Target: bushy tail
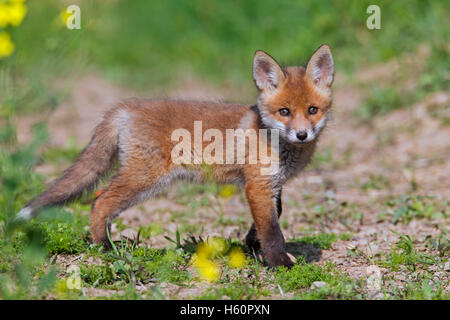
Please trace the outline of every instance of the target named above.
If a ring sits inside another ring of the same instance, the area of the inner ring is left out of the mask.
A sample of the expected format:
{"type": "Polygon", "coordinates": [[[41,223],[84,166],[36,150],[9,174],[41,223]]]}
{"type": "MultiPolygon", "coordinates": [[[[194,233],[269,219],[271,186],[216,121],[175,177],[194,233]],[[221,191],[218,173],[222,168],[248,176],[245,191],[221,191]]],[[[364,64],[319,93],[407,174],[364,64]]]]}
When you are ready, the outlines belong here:
{"type": "Polygon", "coordinates": [[[63,204],[81,195],[84,190],[94,187],[98,181],[112,165],[116,153],[118,148],[118,133],[113,124],[111,112],[106,114],[104,120],[96,127],[95,132],[89,144],[83,150],[74,164],[64,172],[62,176],[56,180],[50,188],[40,195],[29,202],[17,215],[17,219],[29,219],[35,216],[38,211],[43,208],[63,204]]]}

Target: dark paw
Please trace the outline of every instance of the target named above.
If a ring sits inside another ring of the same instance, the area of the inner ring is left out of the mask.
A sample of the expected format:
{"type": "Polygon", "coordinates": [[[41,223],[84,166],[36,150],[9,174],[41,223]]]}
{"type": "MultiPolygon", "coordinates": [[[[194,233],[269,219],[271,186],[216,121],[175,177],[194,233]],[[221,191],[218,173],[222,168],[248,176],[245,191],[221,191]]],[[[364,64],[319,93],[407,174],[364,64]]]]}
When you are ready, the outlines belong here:
{"type": "Polygon", "coordinates": [[[278,266],[283,266],[289,268],[293,267],[296,261],[295,257],[294,257],[290,254],[286,252],[281,252],[277,254],[274,253],[264,254],[264,258],[268,266],[268,267],[273,268],[280,267],[278,266]]]}
{"type": "Polygon", "coordinates": [[[257,252],[260,250],[261,246],[259,240],[258,240],[256,235],[256,231],[253,226],[252,227],[247,234],[245,238],[245,244],[247,248],[250,252],[257,252]]]}

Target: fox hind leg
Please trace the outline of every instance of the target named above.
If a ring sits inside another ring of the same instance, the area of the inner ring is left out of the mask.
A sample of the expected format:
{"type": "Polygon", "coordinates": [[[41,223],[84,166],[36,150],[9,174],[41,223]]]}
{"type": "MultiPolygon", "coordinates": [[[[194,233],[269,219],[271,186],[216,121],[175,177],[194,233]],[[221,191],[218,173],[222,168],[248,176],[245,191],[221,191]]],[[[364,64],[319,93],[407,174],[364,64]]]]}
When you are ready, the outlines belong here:
{"type": "Polygon", "coordinates": [[[138,195],[141,191],[130,187],[130,184],[126,183],[121,176],[114,178],[109,188],[105,191],[96,199],[92,205],[91,214],[91,234],[93,243],[101,243],[108,244],[107,229],[110,230],[112,220],[122,212],[136,203],[138,195]]]}
{"type": "Polygon", "coordinates": [[[161,172],[158,177],[154,177],[143,179],[143,176],[137,177],[126,172],[122,172],[112,179],[111,186],[96,199],[92,205],[91,214],[91,234],[93,243],[101,243],[108,244],[107,227],[110,232],[112,220],[116,217],[123,211],[139,203],[156,194],[165,187],[165,184],[157,181],[164,180],[161,172]]]}

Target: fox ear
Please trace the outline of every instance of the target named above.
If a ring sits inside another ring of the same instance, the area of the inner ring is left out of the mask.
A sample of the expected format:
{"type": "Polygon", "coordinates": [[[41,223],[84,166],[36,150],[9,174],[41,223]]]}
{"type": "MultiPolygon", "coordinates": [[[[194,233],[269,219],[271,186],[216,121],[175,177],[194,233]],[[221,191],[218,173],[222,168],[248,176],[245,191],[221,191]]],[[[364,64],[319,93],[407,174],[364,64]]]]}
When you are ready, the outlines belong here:
{"type": "Polygon", "coordinates": [[[330,49],[328,45],[323,45],[317,49],[310,59],[307,65],[306,70],[306,74],[313,83],[318,86],[323,87],[331,87],[334,79],[334,63],[332,55],[330,49]]]}
{"type": "Polygon", "coordinates": [[[275,59],[263,51],[259,50],[255,52],[253,64],[253,76],[255,83],[257,87],[260,91],[270,91],[276,89],[285,79],[285,75],[282,69],[275,59]]]}

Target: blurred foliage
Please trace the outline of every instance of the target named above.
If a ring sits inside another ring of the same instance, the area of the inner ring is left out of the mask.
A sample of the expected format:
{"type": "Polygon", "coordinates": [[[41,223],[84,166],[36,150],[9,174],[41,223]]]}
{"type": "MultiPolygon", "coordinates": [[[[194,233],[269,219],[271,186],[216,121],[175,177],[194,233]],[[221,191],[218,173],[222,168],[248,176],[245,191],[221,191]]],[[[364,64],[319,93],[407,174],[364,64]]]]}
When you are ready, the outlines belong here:
{"type": "Polygon", "coordinates": [[[42,269],[47,260],[47,250],[43,244],[44,240],[43,230],[35,224],[29,224],[23,225],[16,222],[14,216],[24,203],[27,194],[34,193],[41,189],[41,179],[29,169],[36,160],[36,148],[46,140],[41,128],[35,131],[35,139],[27,146],[9,152],[4,148],[0,148],[0,271],[0,299],[16,299],[28,297],[40,298],[53,283],[56,278],[55,270],[51,268],[46,271],[42,269]],[[39,279],[35,278],[36,274],[40,274],[39,279]]]}
{"type": "Polygon", "coordinates": [[[49,69],[58,70],[60,75],[74,66],[91,65],[101,70],[111,79],[142,87],[167,82],[176,82],[182,76],[206,77],[216,83],[247,83],[250,79],[251,60],[255,50],[262,49],[270,53],[283,63],[290,64],[305,63],[315,49],[325,42],[332,46],[338,71],[350,70],[365,63],[381,62],[409,51],[414,51],[419,43],[447,43],[449,24],[447,17],[449,6],[448,1],[354,1],[348,0],[306,1],[270,0],[228,1],[191,0],[145,1],[80,1],[81,15],[81,30],[67,30],[59,17],[65,8],[62,3],[49,0],[29,2],[28,13],[21,27],[11,31],[13,38],[18,45],[17,51],[8,62],[23,72],[29,72],[41,65],[49,69]],[[369,30],[366,26],[366,9],[372,3],[381,7],[381,30],[369,30]]]}
{"type": "Polygon", "coordinates": [[[287,292],[292,291],[300,295],[299,299],[323,299],[327,297],[346,299],[354,299],[358,298],[357,282],[350,279],[347,275],[338,273],[332,263],[327,263],[324,267],[314,264],[308,264],[303,260],[299,259],[292,269],[280,268],[276,274],[277,283],[282,283],[283,290],[287,292]],[[311,287],[313,283],[319,281],[325,283],[325,286],[317,292],[313,290],[309,290],[304,293],[301,292],[301,289],[311,287]]]}
{"type": "Polygon", "coordinates": [[[4,29],[19,26],[23,20],[27,12],[27,8],[25,4],[24,5],[25,0],[2,0],[0,3],[0,59],[10,56],[14,51],[15,47],[13,43],[9,34],[2,29],[4,29]]]}
{"type": "MultiPolygon", "coordinates": [[[[450,88],[450,59],[448,58],[450,51],[448,42],[433,42],[431,45],[431,52],[425,64],[424,70],[421,70],[420,74],[410,88],[404,88],[394,83],[387,87],[385,84],[376,84],[370,89],[370,93],[357,113],[363,121],[370,121],[374,116],[385,115],[391,111],[406,107],[410,107],[415,103],[426,97],[431,93],[439,91],[448,91],[450,88]]],[[[411,77],[411,66],[400,66],[400,73],[403,78],[411,77]]],[[[448,120],[448,114],[436,112],[445,124],[445,115],[448,120]]]]}
{"type": "Polygon", "coordinates": [[[449,207],[448,201],[443,201],[430,196],[421,196],[405,195],[400,198],[388,201],[387,205],[389,206],[388,214],[392,215],[392,223],[396,224],[400,222],[406,224],[410,223],[414,219],[419,219],[424,218],[424,219],[447,222],[449,217],[450,208],[449,207]]]}

